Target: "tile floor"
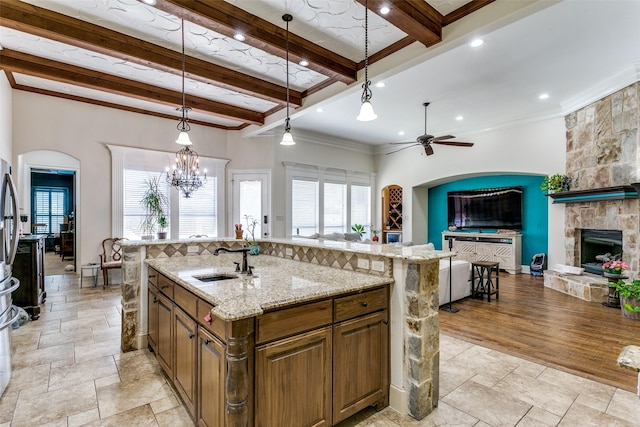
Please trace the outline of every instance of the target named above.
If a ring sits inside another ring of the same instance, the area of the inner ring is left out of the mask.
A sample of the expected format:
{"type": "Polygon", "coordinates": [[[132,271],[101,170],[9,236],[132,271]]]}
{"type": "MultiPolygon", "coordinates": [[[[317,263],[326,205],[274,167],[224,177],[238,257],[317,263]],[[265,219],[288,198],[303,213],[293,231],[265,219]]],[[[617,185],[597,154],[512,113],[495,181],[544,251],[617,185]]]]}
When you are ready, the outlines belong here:
{"type": "MultiPolygon", "coordinates": [[[[110,289],[87,287],[80,290],[78,277],[73,275],[47,276],[47,302],[39,320],[28,323],[13,331],[14,369],[11,383],[0,400],[0,427],[11,426],[119,426],[123,424],[134,426],[189,426],[193,425],[171,387],[167,384],[153,355],[146,350],[120,354],[120,288],[115,286],[110,289]]],[[[455,425],[466,426],[640,426],[640,401],[637,395],[443,335],[441,335],[440,405],[432,414],[420,421],[399,414],[388,408],[378,413],[369,409],[341,423],[340,427],[378,426],[382,427],[455,425]]]]}

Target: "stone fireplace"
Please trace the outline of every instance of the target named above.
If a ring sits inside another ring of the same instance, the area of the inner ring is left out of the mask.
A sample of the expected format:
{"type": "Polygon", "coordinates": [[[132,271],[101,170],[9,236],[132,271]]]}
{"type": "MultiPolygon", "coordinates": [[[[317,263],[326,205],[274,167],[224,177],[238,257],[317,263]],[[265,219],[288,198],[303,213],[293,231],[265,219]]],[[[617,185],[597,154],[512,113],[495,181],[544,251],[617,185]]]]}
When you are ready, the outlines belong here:
{"type": "Polygon", "coordinates": [[[585,269],[585,272],[602,275],[603,271],[603,262],[609,260],[621,260],[623,254],[622,243],[622,231],[618,230],[606,230],[578,229],[577,231],[580,236],[580,262],[579,266],[585,269]],[[608,259],[601,259],[606,256],[608,259]]]}
{"type": "MultiPolygon", "coordinates": [[[[570,191],[605,189],[617,186],[626,186],[640,182],[640,134],[638,129],[640,120],[639,95],[640,84],[637,82],[565,117],[567,140],[567,161],[566,174],[573,179],[570,191]]],[[[584,230],[617,230],[620,234],[620,242],[622,258],[630,267],[627,273],[631,279],[639,278],[640,240],[640,201],[637,196],[629,198],[619,197],[599,197],[566,203],[565,210],[566,264],[580,267],[583,262],[581,258],[582,248],[581,235],[584,230]]],[[[607,252],[618,251],[617,242],[607,252]]]]}

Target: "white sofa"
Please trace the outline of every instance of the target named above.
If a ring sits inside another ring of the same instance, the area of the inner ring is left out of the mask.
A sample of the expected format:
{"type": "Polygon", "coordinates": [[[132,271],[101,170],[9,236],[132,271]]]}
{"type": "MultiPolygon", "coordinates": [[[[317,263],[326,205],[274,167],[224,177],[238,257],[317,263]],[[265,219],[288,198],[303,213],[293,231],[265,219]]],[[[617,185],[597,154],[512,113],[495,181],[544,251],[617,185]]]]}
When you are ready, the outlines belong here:
{"type": "MultiPolygon", "coordinates": [[[[471,264],[466,261],[452,259],[451,264],[452,275],[451,292],[452,296],[451,301],[455,301],[471,295],[471,264]]],[[[441,259],[439,267],[439,305],[443,305],[449,303],[449,275],[450,271],[449,264],[449,259],[441,259]]]]}

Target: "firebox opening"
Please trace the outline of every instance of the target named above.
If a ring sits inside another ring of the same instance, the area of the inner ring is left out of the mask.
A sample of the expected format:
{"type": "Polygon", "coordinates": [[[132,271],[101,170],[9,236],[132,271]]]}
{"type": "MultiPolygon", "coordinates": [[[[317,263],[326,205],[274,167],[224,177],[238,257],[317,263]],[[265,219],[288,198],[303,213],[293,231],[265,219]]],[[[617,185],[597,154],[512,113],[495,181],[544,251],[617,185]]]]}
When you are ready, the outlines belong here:
{"type": "Polygon", "coordinates": [[[580,258],[581,266],[587,272],[600,275],[604,274],[602,264],[608,260],[618,260],[622,259],[623,250],[622,245],[622,231],[614,230],[597,230],[583,229],[581,232],[581,245],[580,258]]]}

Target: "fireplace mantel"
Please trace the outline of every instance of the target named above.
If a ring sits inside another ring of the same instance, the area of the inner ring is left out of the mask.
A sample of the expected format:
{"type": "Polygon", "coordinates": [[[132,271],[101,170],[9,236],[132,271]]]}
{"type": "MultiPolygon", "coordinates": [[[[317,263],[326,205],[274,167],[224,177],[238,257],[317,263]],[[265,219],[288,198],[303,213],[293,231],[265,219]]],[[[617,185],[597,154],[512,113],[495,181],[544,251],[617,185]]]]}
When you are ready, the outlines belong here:
{"type": "Polygon", "coordinates": [[[553,199],[553,203],[574,203],[596,201],[634,199],[639,198],[640,188],[640,183],[631,183],[633,184],[622,186],[617,186],[594,189],[559,192],[551,193],[546,195],[553,199]]]}

